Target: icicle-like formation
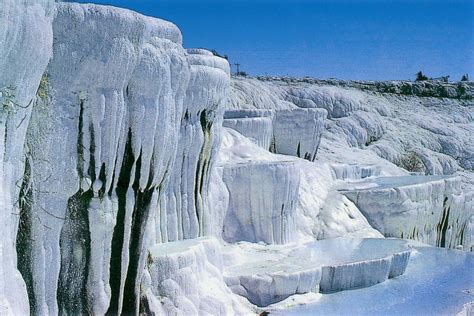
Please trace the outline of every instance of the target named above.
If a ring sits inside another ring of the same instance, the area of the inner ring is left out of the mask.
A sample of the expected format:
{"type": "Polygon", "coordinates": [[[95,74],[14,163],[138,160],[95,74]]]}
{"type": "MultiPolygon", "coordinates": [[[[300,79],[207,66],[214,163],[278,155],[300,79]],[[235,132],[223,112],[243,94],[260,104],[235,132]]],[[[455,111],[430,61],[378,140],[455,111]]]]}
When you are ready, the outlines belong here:
{"type": "Polygon", "coordinates": [[[31,143],[30,186],[32,196],[29,238],[35,237],[25,256],[24,271],[30,271],[29,275],[23,274],[29,284],[30,304],[34,312],[39,314],[76,313],[137,312],[140,286],[147,244],[145,238],[147,223],[157,208],[159,195],[162,191],[174,162],[185,95],[190,77],[190,69],[185,50],[181,47],[181,34],[173,24],[120,9],[100,6],[58,3],[53,27],[55,39],[53,57],[45,75],[48,79],[45,100],[35,107],[28,139],[31,143]]]}
{"type": "Polygon", "coordinates": [[[215,155],[218,149],[222,114],[222,102],[229,84],[229,66],[226,60],[213,56],[209,51],[192,49],[188,51],[188,59],[191,65],[191,76],[184,103],[184,110],[181,119],[180,134],[174,167],[171,173],[170,182],[167,189],[160,199],[160,206],[155,218],[156,242],[163,242],[187,239],[210,234],[218,235],[220,231],[219,214],[211,214],[207,199],[209,192],[208,184],[210,175],[214,166],[215,155]]]}
{"type": "Polygon", "coordinates": [[[24,144],[26,132],[36,92],[40,84],[41,76],[51,56],[52,36],[51,20],[52,16],[52,1],[48,0],[25,1],[5,0],[0,0],[0,178],[0,315],[12,314],[23,315],[28,314],[28,299],[25,285],[17,268],[17,258],[15,250],[17,229],[20,217],[20,207],[28,203],[25,191],[20,191],[24,167],[24,144]]]}

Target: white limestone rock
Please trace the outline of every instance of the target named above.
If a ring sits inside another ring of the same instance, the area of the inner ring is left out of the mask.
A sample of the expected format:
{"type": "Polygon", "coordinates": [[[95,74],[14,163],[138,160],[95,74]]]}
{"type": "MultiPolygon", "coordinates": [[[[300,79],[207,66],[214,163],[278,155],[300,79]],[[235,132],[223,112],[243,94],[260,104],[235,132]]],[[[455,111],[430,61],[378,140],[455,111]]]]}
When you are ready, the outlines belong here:
{"type": "Polygon", "coordinates": [[[318,159],[333,163],[365,164],[372,163],[383,166],[383,173],[390,175],[399,175],[402,171],[395,167],[392,163],[402,166],[401,161],[413,151],[423,161],[419,171],[428,174],[457,174],[463,176],[466,189],[474,183],[474,177],[472,171],[472,160],[474,156],[474,118],[471,101],[454,98],[442,98],[424,97],[366,91],[333,82],[302,79],[297,81],[286,78],[263,78],[259,79],[235,77],[231,85],[229,109],[260,109],[275,110],[301,108],[325,108],[328,112],[328,118],[321,142],[318,159]]]}
{"type": "Polygon", "coordinates": [[[188,50],[187,58],[190,64],[191,75],[185,97],[183,114],[180,120],[180,127],[177,151],[175,157],[175,163],[170,176],[170,182],[160,198],[159,210],[154,217],[155,242],[163,242],[194,238],[205,235],[220,235],[220,230],[216,227],[222,227],[222,221],[215,221],[224,215],[212,213],[213,209],[208,201],[210,176],[214,171],[215,159],[220,142],[220,129],[222,117],[222,101],[227,91],[229,83],[229,65],[224,59],[217,57],[202,49],[198,50],[188,50]]]}
{"type": "Polygon", "coordinates": [[[354,164],[343,164],[337,163],[335,164],[330,164],[330,166],[334,172],[337,179],[346,180],[357,180],[375,176],[380,176],[381,172],[381,166],[373,164],[364,165],[354,164]]]}
{"type": "Polygon", "coordinates": [[[189,240],[172,242],[156,245],[149,249],[147,265],[149,272],[149,290],[161,306],[162,312],[167,315],[176,314],[193,314],[230,315],[235,314],[240,315],[252,313],[251,306],[232,293],[225,283],[223,277],[223,262],[219,244],[216,239],[208,238],[198,238],[189,240]]]}
{"type": "Polygon", "coordinates": [[[299,181],[299,169],[293,161],[277,161],[275,162],[266,162],[229,165],[223,166],[223,180],[229,192],[229,205],[224,222],[222,235],[224,240],[231,242],[243,241],[256,242],[264,242],[268,244],[281,244],[290,242],[295,239],[295,209],[298,195],[299,181]]]}
{"type": "Polygon", "coordinates": [[[103,314],[107,312],[120,312],[123,305],[127,312],[138,311],[139,290],[145,257],[145,230],[152,214],[157,210],[159,192],[167,182],[174,162],[184,107],[183,103],[191,74],[186,52],[181,45],[181,32],[172,23],[148,17],[126,10],[104,6],[57,3],[57,12],[53,24],[54,38],[54,56],[46,70],[48,81],[45,98],[35,106],[28,132],[28,143],[31,149],[30,178],[33,200],[31,207],[31,235],[35,237],[31,247],[25,254],[29,259],[24,269],[31,269],[31,295],[34,312],[40,314],[52,314],[73,312],[103,314]]]}
{"type": "Polygon", "coordinates": [[[26,1],[0,0],[0,157],[0,221],[2,228],[0,232],[0,315],[24,315],[29,313],[28,299],[25,284],[17,268],[16,238],[20,216],[19,205],[25,202],[19,198],[24,166],[24,148],[26,132],[37,90],[40,84],[41,78],[52,52],[52,30],[51,23],[53,11],[53,1],[47,0],[26,1]]]}
{"type": "Polygon", "coordinates": [[[349,166],[345,167],[340,165],[335,168],[334,165],[317,162],[309,162],[305,160],[300,160],[299,165],[301,178],[299,191],[298,202],[296,208],[296,222],[298,234],[298,240],[302,240],[309,241],[315,238],[319,240],[323,239],[341,237],[368,238],[379,238],[384,236],[371,226],[355,204],[346,197],[337,191],[337,189],[341,182],[340,176],[347,175],[354,177],[351,181],[360,179],[363,173],[358,172],[364,167],[349,166]]]}
{"type": "Polygon", "coordinates": [[[266,306],[283,300],[292,295],[298,294],[339,291],[362,287],[370,286],[400,275],[404,273],[410,256],[410,250],[405,241],[394,239],[347,239],[339,238],[296,245],[272,246],[241,244],[226,247],[231,248],[236,258],[236,264],[230,264],[224,270],[226,282],[235,293],[245,297],[258,306],[266,306]]]}
{"type": "Polygon", "coordinates": [[[269,150],[272,144],[273,138],[273,120],[274,112],[267,110],[249,110],[245,111],[239,110],[232,110],[224,112],[224,117],[223,126],[225,127],[232,128],[251,140],[256,144],[265,149],[269,150]]]}
{"type": "Polygon", "coordinates": [[[407,176],[403,177],[387,177],[375,178],[358,183],[349,184],[341,192],[354,202],[366,217],[371,225],[386,236],[399,237],[418,240],[432,245],[451,248],[461,245],[467,250],[472,250],[474,237],[472,227],[474,212],[473,196],[472,192],[463,192],[460,179],[455,177],[431,176],[407,176]]]}
{"type": "Polygon", "coordinates": [[[281,244],[294,240],[296,231],[294,213],[298,197],[299,181],[299,170],[294,157],[273,154],[258,146],[234,130],[224,128],[218,163],[222,176],[222,180],[229,194],[228,205],[220,212],[225,214],[222,235],[223,239],[229,242],[242,241],[273,243],[281,244]]]}
{"type": "Polygon", "coordinates": [[[327,113],[324,109],[316,109],[311,109],[269,110],[248,109],[244,110],[229,110],[225,112],[223,125],[229,128],[233,128],[246,137],[250,138],[253,142],[265,149],[270,150],[275,153],[294,156],[306,159],[312,161],[315,159],[325,124],[327,113]]]}
{"type": "Polygon", "coordinates": [[[280,110],[275,112],[273,131],[274,135],[273,139],[274,145],[273,152],[280,154],[291,155],[311,161],[315,160],[317,152],[325,125],[325,120],[328,112],[323,109],[316,109],[300,109],[280,110]]]}
{"type": "Polygon", "coordinates": [[[408,246],[412,248],[409,262],[405,272],[402,277],[386,282],[381,283],[374,286],[328,294],[310,294],[293,296],[284,301],[262,309],[274,315],[330,315],[336,313],[346,315],[370,315],[374,314],[407,315],[468,315],[473,296],[470,290],[473,284],[472,278],[466,277],[471,274],[474,264],[474,257],[471,253],[436,247],[410,241],[408,246]]]}
{"type": "MultiPolygon", "coordinates": [[[[291,156],[277,155],[271,153],[258,146],[234,130],[225,128],[222,137],[223,141],[219,153],[219,166],[220,172],[223,176],[225,170],[230,168],[228,181],[232,184],[230,188],[226,182],[226,190],[218,196],[225,196],[223,200],[216,201],[211,204],[218,209],[217,213],[224,214],[231,222],[225,224],[227,228],[237,232],[246,231],[232,228],[236,220],[243,225],[250,222],[253,217],[253,223],[257,225],[256,215],[261,213],[261,218],[267,221],[274,211],[269,205],[275,205],[269,194],[276,192],[287,192],[286,182],[276,181],[262,185],[262,179],[269,179],[272,170],[280,170],[283,174],[285,161],[293,161],[292,165],[287,163],[286,170],[296,170],[292,177],[300,176],[297,189],[297,196],[292,197],[295,208],[290,215],[294,222],[294,229],[293,240],[308,241],[316,239],[332,238],[345,236],[360,237],[383,237],[379,232],[371,227],[366,219],[352,202],[343,195],[337,192],[338,178],[331,165],[315,162],[311,162],[291,156]],[[234,205],[229,205],[228,199],[232,199],[234,193],[239,194],[239,198],[235,197],[233,201],[234,205]],[[248,184],[242,186],[238,185],[237,179],[248,184]],[[263,192],[261,197],[251,191],[263,192]],[[250,191],[249,186],[258,186],[250,191]],[[251,210],[257,212],[251,216],[251,210]],[[257,171],[259,176],[253,176],[257,171]],[[230,206],[232,211],[228,213],[230,206]]],[[[211,178],[211,182],[218,183],[223,177],[211,178]]],[[[263,223],[261,227],[268,229],[273,228],[263,223]]],[[[273,197],[279,200],[287,197],[283,196],[273,197]]],[[[350,171],[355,178],[358,173],[350,171]]],[[[246,228],[252,231],[251,236],[254,229],[250,226],[246,228]]],[[[350,170],[358,168],[350,167],[350,170]]]]}

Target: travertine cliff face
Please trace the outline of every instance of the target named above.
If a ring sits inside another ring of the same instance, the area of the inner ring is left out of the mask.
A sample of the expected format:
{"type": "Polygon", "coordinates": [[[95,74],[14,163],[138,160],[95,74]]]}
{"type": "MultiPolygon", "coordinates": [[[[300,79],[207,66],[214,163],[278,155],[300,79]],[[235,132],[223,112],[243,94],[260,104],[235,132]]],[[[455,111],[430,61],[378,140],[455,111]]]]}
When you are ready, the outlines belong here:
{"type": "Polygon", "coordinates": [[[30,304],[38,314],[78,312],[99,314],[136,309],[142,267],[144,263],[145,229],[173,163],[179,134],[179,124],[184,107],[183,102],[189,79],[189,66],[179,30],[170,23],[114,8],[73,4],[58,4],[53,26],[54,37],[53,56],[44,75],[47,81],[45,89],[46,96],[34,111],[28,139],[32,141],[27,188],[32,201],[24,213],[37,215],[23,218],[30,231],[20,232],[24,240],[24,270],[29,272],[30,304]],[[35,242],[27,242],[33,235],[35,242]]]}
{"type": "Polygon", "coordinates": [[[229,83],[229,66],[227,61],[213,56],[210,52],[198,49],[189,49],[188,58],[190,65],[190,79],[184,100],[185,108],[180,121],[180,128],[177,153],[167,189],[160,200],[160,210],[156,215],[154,223],[156,236],[155,237],[156,242],[164,242],[194,238],[205,235],[219,235],[219,231],[216,227],[222,226],[216,220],[220,214],[213,214],[208,200],[209,190],[209,179],[215,163],[215,156],[219,147],[223,108],[223,98],[226,94],[229,83]]]}
{"type": "Polygon", "coordinates": [[[19,1],[1,0],[0,5],[0,157],[0,227],[0,293],[0,314],[27,314],[29,310],[25,284],[16,268],[17,260],[15,248],[19,217],[19,207],[24,202],[19,199],[24,162],[24,152],[25,136],[39,83],[52,52],[52,1],[19,1]]]}
{"type": "Polygon", "coordinates": [[[12,112],[4,111],[3,172],[14,173],[3,176],[2,223],[5,217],[7,230],[2,231],[2,300],[2,310],[15,313],[28,310],[25,285],[16,269],[15,244],[19,255],[18,265],[27,286],[31,312],[36,314],[130,312],[138,312],[141,284],[148,246],[155,243],[201,236],[216,231],[207,201],[209,179],[219,142],[220,110],[229,82],[228,62],[203,50],[183,50],[180,30],[171,23],[117,8],[89,5],[56,3],[52,22],[53,4],[39,2],[30,4],[2,3],[2,9],[11,5],[11,9],[1,12],[7,33],[2,35],[3,40],[1,62],[4,107],[12,105],[12,112]],[[19,289],[3,293],[4,284],[11,284],[19,289]],[[17,311],[16,301],[26,302],[17,311]],[[38,47],[33,47],[35,39],[40,39],[38,47]]]}

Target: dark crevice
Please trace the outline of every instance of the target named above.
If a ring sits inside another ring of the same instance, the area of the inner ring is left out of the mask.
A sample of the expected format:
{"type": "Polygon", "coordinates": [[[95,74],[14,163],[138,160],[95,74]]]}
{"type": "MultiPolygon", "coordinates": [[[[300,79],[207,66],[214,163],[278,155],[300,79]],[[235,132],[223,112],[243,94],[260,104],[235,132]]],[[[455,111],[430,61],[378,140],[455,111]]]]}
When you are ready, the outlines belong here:
{"type": "Polygon", "coordinates": [[[300,149],[301,145],[299,141],[297,147],[297,153],[296,151],[297,157],[301,158],[301,151],[300,153],[301,149],[301,147],[300,149]]]}
{"type": "Polygon", "coordinates": [[[83,126],[84,104],[84,100],[80,100],[80,111],[79,115],[78,132],[77,153],[78,154],[77,167],[79,177],[81,180],[84,176],[83,164],[84,160],[84,155],[83,134],[83,126]]]}
{"type": "MultiPolygon", "coordinates": [[[[68,200],[65,224],[61,229],[60,240],[61,266],[58,281],[58,285],[57,298],[59,310],[61,314],[85,314],[89,313],[89,301],[87,293],[87,282],[89,270],[91,246],[88,211],[90,202],[93,197],[92,188],[85,192],[80,188],[79,191],[68,200]]],[[[77,170],[81,180],[84,176],[84,167],[83,163],[84,151],[83,139],[84,127],[83,121],[84,111],[84,100],[81,100],[80,105],[77,152],[78,156],[77,170]]],[[[96,178],[95,169],[95,138],[93,125],[89,124],[90,141],[90,146],[89,151],[90,157],[88,173],[93,182],[96,178]]]]}
{"type": "Polygon", "coordinates": [[[448,197],[445,197],[443,203],[443,213],[440,221],[437,226],[437,246],[442,247],[446,247],[446,232],[448,228],[449,216],[450,210],[450,206],[448,206],[448,197]]]}
{"type": "Polygon", "coordinates": [[[464,245],[464,233],[467,226],[467,220],[463,225],[460,233],[459,244],[464,245]]]}
{"type": "Polygon", "coordinates": [[[26,284],[30,308],[33,313],[36,309],[36,302],[33,289],[32,253],[34,245],[32,230],[32,191],[30,179],[31,175],[31,167],[28,159],[26,158],[24,176],[19,195],[19,211],[20,215],[19,224],[19,229],[16,240],[16,248],[18,261],[17,264],[19,270],[26,284]]]}
{"type": "Polygon", "coordinates": [[[212,139],[211,130],[213,122],[207,117],[207,111],[203,110],[200,115],[200,122],[202,130],[204,135],[204,139],[198,161],[195,177],[195,185],[194,192],[195,200],[196,214],[199,225],[199,229],[198,234],[202,234],[201,229],[201,208],[200,197],[202,196],[204,185],[205,180],[209,170],[209,166],[210,153],[207,149],[211,147],[212,139]]]}
{"type": "MultiPolygon", "coordinates": [[[[124,283],[123,302],[121,308],[122,314],[136,314],[140,306],[140,285],[142,274],[140,267],[141,262],[144,260],[143,255],[144,240],[146,228],[151,210],[150,205],[155,188],[143,191],[140,187],[142,157],[141,152],[136,161],[133,153],[132,144],[132,134],[130,129],[129,131],[123,161],[120,172],[116,191],[118,198],[118,209],[117,222],[114,232],[112,242],[112,251],[110,269],[111,302],[107,314],[113,315],[117,314],[120,308],[119,304],[120,298],[120,288],[124,283]],[[126,201],[127,190],[133,189],[135,197],[134,206],[130,231],[130,241],[126,244],[124,235],[126,228],[124,225],[125,221],[127,203],[133,203],[133,201],[126,201]],[[122,253],[125,246],[129,249],[128,265],[126,275],[122,277],[122,253]],[[130,179],[134,177],[132,186],[130,189],[130,179]],[[131,174],[134,168],[136,174],[131,174]]],[[[151,185],[150,179],[147,185],[151,185]]],[[[152,171],[149,172],[151,178],[152,171]]]]}
{"type": "Polygon", "coordinates": [[[140,315],[154,315],[154,314],[151,308],[148,300],[146,296],[142,296],[140,299],[140,315]]]}
{"type": "Polygon", "coordinates": [[[143,258],[144,249],[146,226],[149,218],[150,210],[150,205],[154,189],[142,191],[139,186],[139,182],[141,175],[142,154],[141,153],[136,163],[136,172],[133,187],[135,194],[135,201],[132,219],[131,236],[130,241],[129,258],[129,262],[124,291],[123,308],[123,312],[127,314],[137,313],[139,309],[140,297],[140,285],[142,274],[140,267],[140,263],[143,258]]]}
{"type": "Polygon", "coordinates": [[[88,208],[93,195],[92,190],[85,192],[79,191],[68,200],[68,209],[65,223],[61,231],[60,240],[61,266],[58,283],[57,300],[60,314],[88,314],[88,300],[86,288],[89,270],[90,254],[90,236],[89,229],[88,208]]]}
{"type": "Polygon", "coordinates": [[[118,154],[115,158],[114,165],[114,170],[113,168],[111,183],[108,193],[109,196],[112,196],[114,187],[115,179],[116,175],[116,171],[118,159],[118,154]]]}
{"type": "MultiPolygon", "coordinates": [[[[5,122],[4,141],[4,143],[5,145],[8,144],[8,128],[9,116],[8,113],[5,122]]],[[[6,157],[7,157],[7,147],[8,146],[4,146],[4,151],[3,156],[6,157]]]]}
{"type": "Polygon", "coordinates": [[[124,313],[136,313],[139,307],[140,289],[140,284],[143,271],[139,269],[143,254],[142,248],[143,248],[145,242],[144,238],[147,224],[150,212],[150,204],[154,190],[148,190],[146,191],[137,193],[136,198],[132,221],[132,227],[131,234],[129,260],[130,258],[125,284],[123,310],[124,313]]]}
{"type": "Polygon", "coordinates": [[[95,165],[95,150],[96,146],[95,145],[95,141],[94,128],[92,122],[89,126],[90,138],[90,150],[89,148],[90,158],[88,172],[89,177],[93,182],[96,178],[95,165]]]}
{"type": "Polygon", "coordinates": [[[272,135],[271,142],[269,147],[269,151],[273,153],[276,153],[276,144],[275,135],[272,135]]]}
{"type": "Polygon", "coordinates": [[[116,190],[118,201],[118,211],[116,225],[113,233],[111,254],[110,271],[111,301],[107,314],[112,315],[118,314],[121,279],[121,261],[124,239],[124,228],[126,209],[126,195],[129,187],[131,171],[132,171],[135,160],[132,148],[132,132],[129,130],[123,159],[116,190]]]}
{"type": "Polygon", "coordinates": [[[100,198],[102,199],[105,193],[106,185],[106,166],[104,162],[101,166],[100,172],[99,175],[99,180],[101,181],[102,185],[102,186],[98,193],[100,198]]]}
{"type": "Polygon", "coordinates": [[[184,122],[185,121],[188,121],[189,119],[189,113],[187,108],[183,117],[184,122]]]}

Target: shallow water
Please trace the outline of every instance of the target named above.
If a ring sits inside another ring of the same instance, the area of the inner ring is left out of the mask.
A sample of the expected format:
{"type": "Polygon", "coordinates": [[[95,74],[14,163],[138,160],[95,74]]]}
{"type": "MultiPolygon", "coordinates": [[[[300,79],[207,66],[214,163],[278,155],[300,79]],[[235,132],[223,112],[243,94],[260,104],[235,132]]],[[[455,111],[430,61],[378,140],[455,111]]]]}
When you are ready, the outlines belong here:
{"type": "Polygon", "coordinates": [[[366,288],[321,295],[317,302],[283,311],[271,312],[282,315],[416,315],[435,315],[446,314],[453,315],[460,311],[465,303],[474,301],[474,254],[460,251],[429,247],[425,248],[418,248],[413,252],[405,274],[394,279],[366,288]]]}

